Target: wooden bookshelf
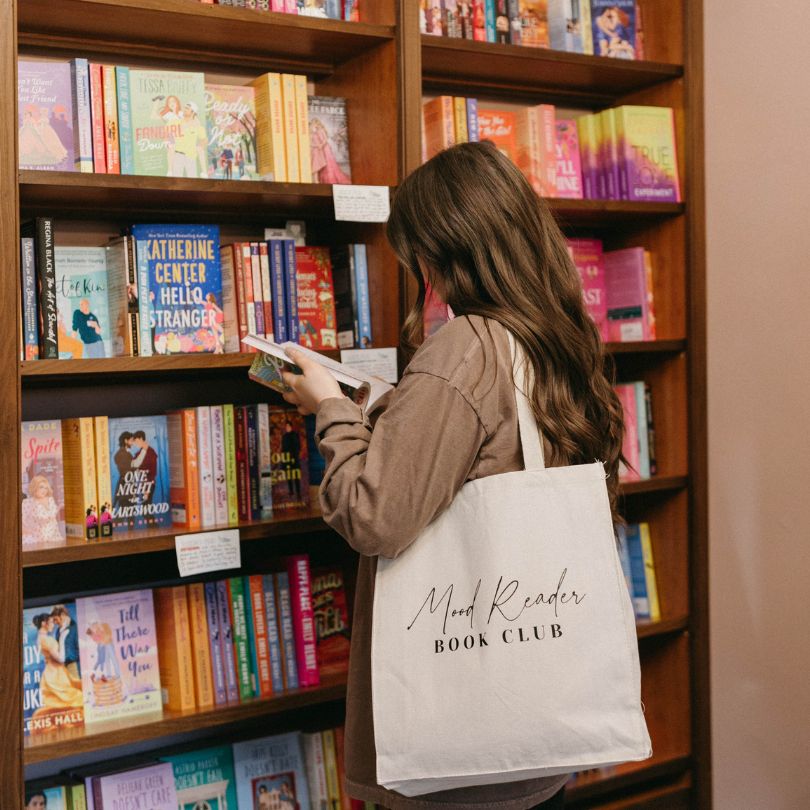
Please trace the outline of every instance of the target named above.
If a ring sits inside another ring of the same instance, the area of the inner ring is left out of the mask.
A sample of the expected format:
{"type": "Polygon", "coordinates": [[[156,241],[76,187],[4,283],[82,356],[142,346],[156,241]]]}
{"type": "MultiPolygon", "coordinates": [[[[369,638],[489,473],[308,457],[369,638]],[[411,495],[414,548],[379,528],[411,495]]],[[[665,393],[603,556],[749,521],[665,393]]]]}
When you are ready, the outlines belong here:
{"type": "MultiPolygon", "coordinates": [[[[306,219],[328,242],[361,241],[368,243],[375,344],[395,346],[412,291],[385,242],[384,226],[334,223],[330,186],[37,172],[16,170],[16,54],[52,57],[88,56],[126,64],[206,71],[248,79],[271,68],[305,73],[319,94],[346,96],[350,101],[353,181],[395,187],[421,160],[420,114],[423,94],[442,92],[524,103],[549,102],[591,110],[622,103],[658,104],[675,107],[684,204],[581,200],[548,200],[563,229],[573,234],[600,236],[610,250],[644,244],[660,262],[655,291],[659,341],[607,345],[621,380],[644,379],[653,387],[659,476],[621,486],[626,519],[651,523],[663,620],[636,624],[642,665],[642,690],[655,753],[650,761],[623,766],[609,776],[588,778],[569,789],[569,805],[583,808],[710,807],[705,381],[705,242],[703,233],[702,0],[642,1],[648,61],[629,62],[525,48],[420,36],[414,0],[374,0],[361,24],[265,13],[186,0],[0,0],[0,258],[0,314],[9,337],[0,347],[0,490],[6,504],[19,503],[19,420],[101,413],[123,416],[193,404],[211,404],[251,395],[245,373],[252,355],[182,356],[18,363],[17,331],[19,230],[21,219],[46,214],[88,229],[98,222],[122,224],[159,218],[253,229],[289,218],[306,219]]],[[[19,654],[0,657],[0,719],[5,751],[0,760],[0,807],[20,807],[25,768],[84,754],[103,761],[108,750],[182,735],[197,736],[261,722],[269,733],[280,719],[343,700],[346,683],[340,680],[250,703],[184,715],[170,713],[123,727],[86,729],[23,743],[19,654]]],[[[0,580],[5,609],[0,624],[0,647],[20,651],[23,574],[32,599],[48,598],[68,575],[74,592],[177,577],[171,554],[177,532],[160,531],[22,552],[17,541],[3,543],[0,580]]],[[[335,553],[322,518],[315,508],[240,525],[245,565],[306,545],[314,555],[335,553]]],[[[0,523],[5,538],[20,538],[19,510],[4,509],[0,523]]]]}

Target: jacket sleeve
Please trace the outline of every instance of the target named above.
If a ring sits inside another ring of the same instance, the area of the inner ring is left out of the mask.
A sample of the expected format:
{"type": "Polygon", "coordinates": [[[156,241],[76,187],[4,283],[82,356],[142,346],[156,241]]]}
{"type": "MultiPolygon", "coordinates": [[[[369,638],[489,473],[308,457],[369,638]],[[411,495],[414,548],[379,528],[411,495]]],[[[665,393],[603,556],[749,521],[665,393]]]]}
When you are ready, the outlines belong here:
{"type": "Polygon", "coordinates": [[[371,556],[397,557],[433,519],[449,505],[470,474],[486,435],[476,412],[461,393],[444,379],[427,373],[418,372],[405,375],[373,427],[356,405],[347,398],[335,398],[323,401],[317,413],[316,428],[320,450],[326,460],[326,469],[320,492],[320,500],[325,520],[359,553],[371,556]]]}

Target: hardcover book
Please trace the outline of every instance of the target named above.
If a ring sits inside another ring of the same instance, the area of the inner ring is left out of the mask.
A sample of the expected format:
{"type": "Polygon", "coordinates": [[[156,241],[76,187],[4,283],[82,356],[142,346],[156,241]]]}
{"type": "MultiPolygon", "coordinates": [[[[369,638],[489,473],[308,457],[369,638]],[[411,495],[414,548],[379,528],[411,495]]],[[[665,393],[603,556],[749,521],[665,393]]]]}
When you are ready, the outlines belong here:
{"type": "Polygon", "coordinates": [[[81,674],[83,683],[86,722],[128,718],[145,714],[160,713],[162,709],[156,632],[152,594],[150,589],[79,598],[76,602],[80,649],[81,674]]]}
{"type": "Polygon", "coordinates": [[[166,416],[146,416],[144,417],[109,418],[109,434],[113,506],[112,511],[113,524],[116,531],[168,527],[172,522],[170,494],[168,428],[166,416]]]}
{"type": "Polygon", "coordinates": [[[319,96],[310,96],[308,102],[308,113],[310,141],[312,178],[315,183],[336,184],[351,184],[351,174],[347,106],[346,98],[319,96]]]}
{"type": "Polygon", "coordinates": [[[77,154],[74,143],[71,65],[67,62],[18,60],[18,156],[20,169],[60,171],[74,171],[77,154]]]}
{"type": "Polygon", "coordinates": [[[205,83],[207,133],[208,141],[208,173],[210,177],[221,179],[240,179],[250,180],[258,178],[256,162],[256,119],[255,92],[254,87],[205,83]]]}
{"type": "Polygon", "coordinates": [[[597,326],[603,341],[609,340],[608,317],[605,262],[601,239],[571,239],[567,241],[569,253],[579,273],[582,284],[584,301],[589,314],[597,326]]]}
{"type": "Polygon", "coordinates": [[[177,796],[176,810],[237,810],[237,801],[232,746],[219,746],[212,748],[164,757],[163,761],[172,765],[177,796]]]}
{"type": "Polygon", "coordinates": [[[57,420],[23,422],[21,426],[22,525],[22,548],[62,545],[66,540],[64,500],[64,488],[61,423],[57,420]]]}
{"type": "Polygon", "coordinates": [[[308,453],[303,418],[295,409],[273,407],[269,409],[270,438],[273,484],[272,498],[274,510],[308,507],[309,503],[308,453]]]}
{"type": "Polygon", "coordinates": [[[590,0],[590,6],[592,25],[593,51],[595,55],[632,60],[636,58],[636,36],[635,32],[636,14],[636,0],[590,0]]]}
{"type": "Polygon", "coordinates": [[[576,121],[572,119],[556,119],[556,194],[557,198],[583,199],[583,187],[578,134],[576,121]]]}
{"type": "Polygon", "coordinates": [[[298,319],[299,327],[299,343],[312,350],[337,349],[337,331],[331,261],[328,247],[299,247],[295,249],[296,259],[298,319]]]}
{"type": "Polygon", "coordinates": [[[319,672],[322,677],[347,673],[350,647],[350,631],[348,606],[342,569],[335,567],[328,568],[316,568],[312,572],[311,592],[317,638],[317,656],[319,672]]]}
{"type": "Polygon", "coordinates": [[[25,735],[36,735],[84,724],[84,703],[79,656],[79,643],[75,604],[67,602],[59,605],[30,608],[23,610],[23,722],[25,735]]]}
{"type": "Polygon", "coordinates": [[[118,808],[137,808],[137,810],[178,810],[178,799],[175,787],[173,768],[171,763],[163,763],[133,770],[92,778],[94,810],[118,810],[118,808]]]}

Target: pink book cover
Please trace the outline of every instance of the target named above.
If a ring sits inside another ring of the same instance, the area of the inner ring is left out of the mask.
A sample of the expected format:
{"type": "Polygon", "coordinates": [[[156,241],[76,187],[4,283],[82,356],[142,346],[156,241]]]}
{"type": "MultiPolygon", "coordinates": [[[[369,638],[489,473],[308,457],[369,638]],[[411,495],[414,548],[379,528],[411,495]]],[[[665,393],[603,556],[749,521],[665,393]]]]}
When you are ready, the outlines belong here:
{"type": "Polygon", "coordinates": [[[297,14],[298,12],[297,4],[297,0],[285,0],[285,9],[284,9],[286,13],[297,14]]]}
{"type": "Polygon", "coordinates": [[[583,184],[578,135],[576,121],[572,119],[556,119],[556,143],[555,147],[556,161],[556,194],[558,198],[583,199],[583,184]]]}
{"type": "Polygon", "coordinates": [[[312,603],[309,559],[307,555],[296,555],[287,559],[287,569],[289,580],[299,684],[301,687],[316,686],[320,683],[316,650],[317,642],[314,613],[312,603]]]}
{"type": "Polygon", "coordinates": [[[270,0],[270,10],[274,12],[285,12],[285,0],[270,0]]]}
{"type": "Polygon", "coordinates": [[[651,326],[647,285],[647,273],[643,248],[638,247],[604,253],[607,298],[608,340],[620,342],[639,341],[654,339],[651,326]]]}
{"type": "Polygon", "coordinates": [[[162,711],[162,703],[153,602],[151,589],[78,598],[76,602],[80,660],[85,709],[85,723],[90,724],[98,721],[128,719],[138,715],[151,714],[159,715],[162,711]]]}
{"type": "Polygon", "coordinates": [[[620,463],[619,472],[620,479],[625,481],[640,480],[640,447],[638,429],[638,415],[636,401],[635,385],[629,384],[616,385],[615,390],[622,405],[624,426],[625,431],[622,446],[622,453],[627,463],[620,463]]]}
{"type": "Polygon", "coordinates": [[[579,272],[583,288],[583,297],[588,311],[598,328],[603,341],[609,340],[605,266],[604,262],[602,242],[598,239],[570,239],[568,243],[569,252],[579,272]]]}
{"type": "Polygon", "coordinates": [[[22,548],[31,548],[66,544],[61,422],[57,419],[39,422],[23,422],[21,430],[22,516],[22,548]]]}
{"type": "Polygon", "coordinates": [[[174,775],[174,768],[172,762],[169,762],[110,775],[92,778],[95,809],[112,810],[130,808],[141,810],[176,810],[178,803],[174,775]]]}

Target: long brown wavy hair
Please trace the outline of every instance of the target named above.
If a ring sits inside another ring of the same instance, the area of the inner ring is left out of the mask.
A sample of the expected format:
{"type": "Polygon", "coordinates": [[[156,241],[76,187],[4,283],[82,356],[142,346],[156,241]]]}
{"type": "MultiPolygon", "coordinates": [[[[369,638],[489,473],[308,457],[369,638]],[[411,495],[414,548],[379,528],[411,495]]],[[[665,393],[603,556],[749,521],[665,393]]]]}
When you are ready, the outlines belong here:
{"type": "Polygon", "coordinates": [[[395,194],[386,234],[402,265],[410,271],[418,286],[418,297],[403,327],[403,344],[412,352],[423,340],[423,317],[426,287],[423,270],[430,284],[457,316],[478,315],[498,322],[510,331],[523,348],[534,375],[534,388],[529,397],[542,432],[553,450],[550,465],[604,462],[612,512],[617,522],[618,471],[623,433],[622,407],[613,389],[614,369],[611,358],[606,356],[599,332],[584,306],[580,276],[568,252],[566,241],[545,202],[535,192],[518,168],[489,142],[461,144],[443,151],[408,176],[395,194]]]}

